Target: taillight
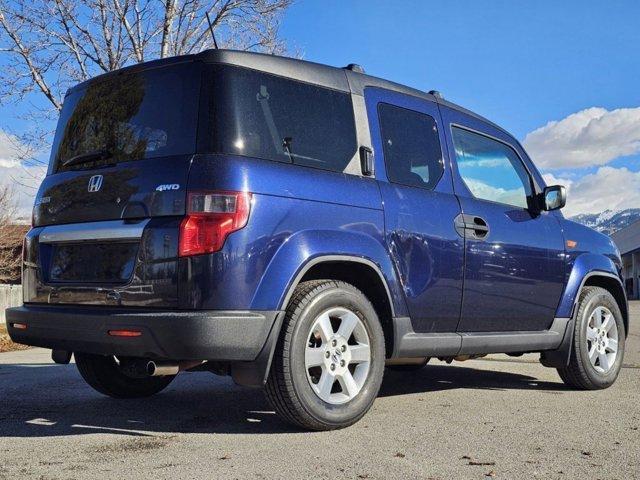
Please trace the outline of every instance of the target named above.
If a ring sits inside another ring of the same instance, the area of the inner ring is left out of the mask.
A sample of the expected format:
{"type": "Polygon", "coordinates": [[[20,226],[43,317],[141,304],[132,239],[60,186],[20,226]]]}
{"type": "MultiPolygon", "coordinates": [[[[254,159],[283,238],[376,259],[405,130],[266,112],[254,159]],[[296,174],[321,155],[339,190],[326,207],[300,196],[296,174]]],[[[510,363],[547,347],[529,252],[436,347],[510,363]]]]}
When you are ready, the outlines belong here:
{"type": "Polygon", "coordinates": [[[220,250],[229,234],[242,228],[247,224],[251,206],[251,193],[241,192],[190,192],[188,195],[187,214],[180,226],[179,256],[188,256],[215,252],[220,250]]]}

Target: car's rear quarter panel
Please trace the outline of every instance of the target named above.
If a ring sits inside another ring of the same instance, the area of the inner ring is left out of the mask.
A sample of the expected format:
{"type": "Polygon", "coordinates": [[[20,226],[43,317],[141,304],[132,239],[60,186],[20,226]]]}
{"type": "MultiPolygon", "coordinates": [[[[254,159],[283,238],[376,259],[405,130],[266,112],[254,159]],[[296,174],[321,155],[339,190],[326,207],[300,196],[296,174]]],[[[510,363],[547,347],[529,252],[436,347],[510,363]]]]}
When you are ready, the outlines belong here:
{"type": "Polygon", "coordinates": [[[219,253],[180,259],[179,268],[179,295],[181,308],[225,310],[273,310],[281,308],[287,288],[305,263],[320,255],[340,254],[366,258],[379,266],[388,282],[394,285],[395,277],[384,243],[384,222],[379,188],[374,179],[257,159],[216,155],[204,155],[195,157],[190,173],[189,190],[228,190],[253,192],[253,204],[247,227],[230,235],[219,253]]]}

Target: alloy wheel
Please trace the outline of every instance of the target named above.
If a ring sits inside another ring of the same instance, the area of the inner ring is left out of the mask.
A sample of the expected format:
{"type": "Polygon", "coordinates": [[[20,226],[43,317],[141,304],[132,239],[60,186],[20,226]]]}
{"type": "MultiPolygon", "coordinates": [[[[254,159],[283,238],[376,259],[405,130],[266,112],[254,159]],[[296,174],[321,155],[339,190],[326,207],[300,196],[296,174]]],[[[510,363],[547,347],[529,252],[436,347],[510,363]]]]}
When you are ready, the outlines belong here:
{"type": "Polygon", "coordinates": [[[591,364],[598,373],[607,373],[612,367],[616,361],[618,349],[618,330],[616,320],[610,310],[603,306],[598,306],[592,313],[588,321],[586,336],[588,356],[591,364]]]}
{"type": "Polygon", "coordinates": [[[343,404],[353,399],[361,390],[367,378],[371,363],[371,351],[369,337],[364,324],[358,315],[347,308],[335,307],[324,312],[316,318],[311,327],[305,352],[305,368],[310,386],[320,399],[330,404],[343,404]]]}

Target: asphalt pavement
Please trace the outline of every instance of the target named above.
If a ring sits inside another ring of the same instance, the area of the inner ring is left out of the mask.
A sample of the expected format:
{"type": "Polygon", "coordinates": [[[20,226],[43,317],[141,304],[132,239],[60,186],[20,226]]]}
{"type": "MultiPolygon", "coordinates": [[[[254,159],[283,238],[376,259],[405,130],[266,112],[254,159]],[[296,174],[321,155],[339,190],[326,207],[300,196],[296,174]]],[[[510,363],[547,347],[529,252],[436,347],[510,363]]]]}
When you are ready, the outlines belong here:
{"type": "Polygon", "coordinates": [[[284,424],[271,410],[260,390],[235,386],[231,380],[208,373],[183,373],[162,393],[147,400],[115,400],[101,396],[84,384],[74,365],[61,366],[51,363],[48,350],[36,349],[0,354],[0,479],[66,479],[70,478],[129,479],[316,478],[345,479],[484,479],[488,478],[521,479],[640,479],[640,303],[633,303],[631,325],[624,366],[616,385],[605,391],[583,392],[568,390],[553,370],[540,366],[537,354],[514,358],[500,355],[449,365],[437,361],[418,372],[405,374],[387,370],[380,395],[369,414],[355,426],[340,431],[316,433],[304,432],[284,424]]]}

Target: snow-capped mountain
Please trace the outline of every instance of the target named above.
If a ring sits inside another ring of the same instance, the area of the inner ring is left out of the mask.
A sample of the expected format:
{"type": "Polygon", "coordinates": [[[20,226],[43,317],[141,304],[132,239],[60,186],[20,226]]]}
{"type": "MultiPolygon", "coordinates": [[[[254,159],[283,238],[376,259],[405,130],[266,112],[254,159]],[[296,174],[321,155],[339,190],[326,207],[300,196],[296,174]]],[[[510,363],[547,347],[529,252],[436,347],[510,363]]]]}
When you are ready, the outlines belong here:
{"type": "Polygon", "coordinates": [[[635,208],[618,211],[607,210],[599,214],[580,214],[569,218],[570,219],[599,231],[608,235],[627,226],[636,221],[640,220],[640,208],[635,208]]]}

